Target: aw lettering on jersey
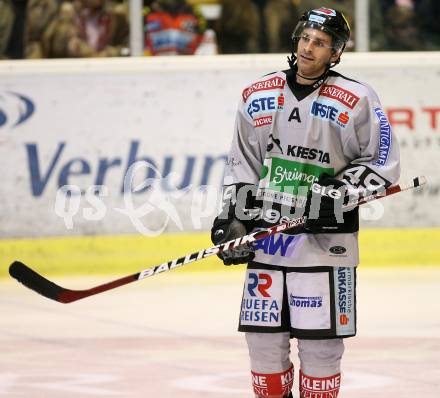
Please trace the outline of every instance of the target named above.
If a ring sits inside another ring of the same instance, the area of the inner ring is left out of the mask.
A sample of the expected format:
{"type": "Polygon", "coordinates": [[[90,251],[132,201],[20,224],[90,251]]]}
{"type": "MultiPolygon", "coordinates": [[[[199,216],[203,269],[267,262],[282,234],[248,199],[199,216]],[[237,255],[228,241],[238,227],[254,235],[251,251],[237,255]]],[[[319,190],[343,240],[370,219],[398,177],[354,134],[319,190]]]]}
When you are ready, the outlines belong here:
{"type": "Polygon", "coordinates": [[[272,235],[268,237],[257,241],[252,243],[255,250],[262,250],[265,254],[286,256],[288,253],[288,249],[294,239],[294,236],[272,235]]]}

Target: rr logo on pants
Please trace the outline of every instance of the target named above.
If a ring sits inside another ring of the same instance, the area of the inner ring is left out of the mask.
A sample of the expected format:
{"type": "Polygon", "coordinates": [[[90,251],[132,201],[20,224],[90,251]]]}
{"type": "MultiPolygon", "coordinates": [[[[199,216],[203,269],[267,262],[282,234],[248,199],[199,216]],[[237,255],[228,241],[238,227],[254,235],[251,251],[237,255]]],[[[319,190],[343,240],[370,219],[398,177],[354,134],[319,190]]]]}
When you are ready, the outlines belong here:
{"type": "Polygon", "coordinates": [[[249,277],[250,283],[248,283],[248,291],[250,295],[254,297],[258,294],[255,293],[255,287],[263,297],[270,297],[270,294],[266,291],[272,286],[272,279],[270,275],[263,273],[258,274],[254,273],[249,273],[249,277]],[[262,280],[265,282],[261,283],[261,281],[262,280]]]}

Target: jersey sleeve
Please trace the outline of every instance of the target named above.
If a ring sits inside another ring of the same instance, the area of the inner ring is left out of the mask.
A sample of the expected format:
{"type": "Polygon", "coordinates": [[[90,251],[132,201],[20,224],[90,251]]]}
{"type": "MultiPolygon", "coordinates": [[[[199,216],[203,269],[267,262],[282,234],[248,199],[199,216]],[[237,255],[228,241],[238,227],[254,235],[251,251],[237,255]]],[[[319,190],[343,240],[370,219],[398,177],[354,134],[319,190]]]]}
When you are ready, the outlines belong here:
{"type": "Polygon", "coordinates": [[[254,201],[263,160],[262,159],[263,154],[260,143],[253,127],[252,119],[245,112],[243,103],[240,101],[236,115],[233,138],[226,164],[224,178],[221,211],[214,221],[213,230],[226,223],[230,223],[234,218],[240,220],[244,225],[248,233],[253,227],[253,221],[254,215],[247,210],[254,208],[254,201]]]}
{"type": "Polygon", "coordinates": [[[367,87],[367,94],[361,100],[359,104],[359,109],[354,126],[354,133],[350,135],[344,144],[344,155],[351,159],[348,165],[339,173],[339,177],[349,185],[370,191],[376,191],[387,187],[397,182],[400,175],[400,154],[398,142],[386,115],[382,108],[380,101],[376,93],[371,88],[367,87]]]}
{"type": "Polygon", "coordinates": [[[235,184],[257,185],[259,180],[264,154],[263,145],[261,139],[256,133],[251,118],[247,115],[242,101],[240,101],[236,115],[233,138],[228,157],[226,163],[224,181],[224,186],[235,184]]]}

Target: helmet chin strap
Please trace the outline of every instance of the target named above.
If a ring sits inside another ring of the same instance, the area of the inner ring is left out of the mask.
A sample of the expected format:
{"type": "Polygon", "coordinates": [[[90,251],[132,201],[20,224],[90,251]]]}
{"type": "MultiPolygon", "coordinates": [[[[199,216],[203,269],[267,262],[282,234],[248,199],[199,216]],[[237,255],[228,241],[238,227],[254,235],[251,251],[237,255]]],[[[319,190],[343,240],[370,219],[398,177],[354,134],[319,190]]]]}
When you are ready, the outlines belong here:
{"type": "Polygon", "coordinates": [[[299,73],[297,69],[296,74],[296,75],[306,80],[313,81],[315,81],[319,79],[325,74],[327,73],[328,69],[329,68],[327,68],[324,73],[319,76],[315,77],[310,77],[312,78],[304,76],[299,73]]]}
{"type": "Polygon", "coordinates": [[[327,66],[323,73],[320,75],[316,77],[306,77],[299,73],[297,64],[294,65],[296,75],[302,78],[303,79],[316,82],[317,81],[321,81],[328,73],[331,67],[330,63],[329,65],[328,63],[327,66]]]}
{"type": "MultiPolygon", "coordinates": [[[[294,59],[290,58],[291,59],[288,58],[290,66],[296,69],[296,75],[302,78],[303,79],[311,81],[317,81],[321,79],[327,74],[330,69],[337,65],[340,61],[340,55],[337,60],[332,63],[330,61],[327,63],[325,71],[320,75],[316,77],[307,77],[300,74],[298,70],[297,57],[294,53],[294,59]]],[[[341,52],[342,53],[343,49],[341,52]]]]}

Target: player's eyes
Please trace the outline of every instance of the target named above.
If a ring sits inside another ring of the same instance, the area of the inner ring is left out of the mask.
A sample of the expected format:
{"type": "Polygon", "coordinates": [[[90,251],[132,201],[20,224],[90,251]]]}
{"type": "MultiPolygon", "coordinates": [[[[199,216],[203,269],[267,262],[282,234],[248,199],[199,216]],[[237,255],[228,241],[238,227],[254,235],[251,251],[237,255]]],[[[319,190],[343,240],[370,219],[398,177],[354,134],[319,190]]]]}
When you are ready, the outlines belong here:
{"type": "Polygon", "coordinates": [[[317,47],[322,48],[326,48],[326,47],[330,48],[331,46],[327,44],[323,41],[318,39],[313,39],[309,36],[307,35],[303,35],[299,38],[306,44],[310,43],[308,42],[313,42],[313,44],[317,47]]]}
{"type": "Polygon", "coordinates": [[[310,37],[305,35],[301,36],[301,39],[306,43],[308,43],[310,41],[310,37]]]}

